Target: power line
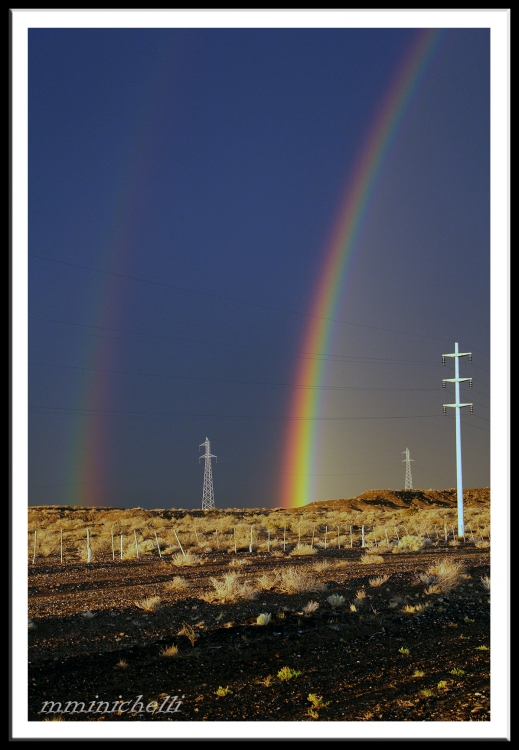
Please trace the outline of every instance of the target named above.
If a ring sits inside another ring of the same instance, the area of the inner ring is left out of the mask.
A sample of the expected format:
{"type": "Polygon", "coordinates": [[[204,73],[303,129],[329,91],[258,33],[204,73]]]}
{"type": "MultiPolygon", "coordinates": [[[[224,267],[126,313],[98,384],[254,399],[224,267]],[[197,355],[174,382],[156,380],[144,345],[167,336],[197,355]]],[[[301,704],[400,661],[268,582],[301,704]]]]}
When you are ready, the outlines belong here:
{"type": "Polygon", "coordinates": [[[203,292],[185,287],[154,281],[133,276],[104,270],[88,266],[51,258],[29,252],[28,256],[54,263],[87,270],[106,275],[172,289],[210,298],[223,300],[265,309],[271,309],[308,318],[313,318],[348,325],[391,333],[439,341],[451,340],[444,337],[440,337],[394,330],[370,325],[312,315],[298,311],[274,305],[270,305],[208,292],[203,292]]]}
{"type": "Polygon", "coordinates": [[[29,411],[36,414],[43,414],[50,413],[76,415],[119,415],[142,416],[175,416],[189,418],[234,419],[248,419],[294,421],[350,421],[373,420],[404,419],[431,418],[439,418],[437,414],[432,415],[394,416],[362,417],[303,417],[269,416],[206,414],[191,414],[171,412],[143,412],[120,410],[84,409],[71,407],[54,407],[34,405],[29,405],[29,411]]]}
{"type": "Polygon", "coordinates": [[[157,373],[148,373],[132,371],[123,371],[95,368],[91,368],[66,365],[59,365],[46,363],[31,362],[27,363],[32,366],[56,368],[66,369],[90,372],[100,372],[113,374],[163,378],[181,380],[234,384],[261,385],[294,388],[332,390],[388,392],[437,392],[439,388],[387,388],[342,386],[302,385],[290,383],[281,383],[261,381],[232,380],[187,376],[180,376],[157,373]]]}
{"type": "MultiPolygon", "coordinates": [[[[58,323],[67,325],[126,333],[133,335],[169,338],[182,342],[183,347],[189,345],[183,342],[189,342],[207,346],[227,347],[233,349],[243,349],[249,351],[267,351],[270,356],[285,357],[322,361],[342,362],[350,364],[390,364],[433,365],[438,363],[416,360],[403,360],[386,358],[360,357],[349,355],[311,353],[301,352],[281,352],[265,347],[252,347],[244,345],[234,344],[217,343],[192,339],[187,339],[166,334],[146,333],[75,323],[31,316],[29,319],[58,323]]],[[[128,341],[115,337],[106,337],[91,333],[85,335],[113,340],[128,341]]],[[[475,379],[473,380],[488,388],[487,383],[475,379]]],[[[49,364],[41,363],[42,366],[55,366],[49,364]]],[[[478,391],[482,395],[488,395],[478,391]]]]}

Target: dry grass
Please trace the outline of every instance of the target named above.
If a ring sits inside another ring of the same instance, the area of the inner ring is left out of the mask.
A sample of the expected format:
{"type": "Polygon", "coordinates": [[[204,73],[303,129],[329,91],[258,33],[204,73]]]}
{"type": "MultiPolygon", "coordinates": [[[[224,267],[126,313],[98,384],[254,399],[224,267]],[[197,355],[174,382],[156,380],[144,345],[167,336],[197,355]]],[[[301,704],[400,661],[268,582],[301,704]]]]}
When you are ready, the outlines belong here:
{"type": "Polygon", "coordinates": [[[268,625],[271,619],[271,614],[269,613],[262,613],[257,616],[256,621],[257,625],[262,626],[268,625]]]}
{"type": "Polygon", "coordinates": [[[198,565],[203,563],[202,559],[198,556],[190,552],[188,552],[183,555],[179,553],[173,556],[171,560],[172,564],[182,567],[183,566],[193,566],[198,565]]]}
{"type": "Polygon", "coordinates": [[[335,609],[336,607],[340,606],[345,603],[345,599],[342,595],[333,594],[328,597],[327,598],[328,603],[335,609]]]}
{"type": "Polygon", "coordinates": [[[171,645],[171,646],[164,648],[160,653],[161,656],[166,657],[174,657],[178,656],[178,651],[179,653],[178,647],[174,645],[171,645]]]}
{"type": "Polygon", "coordinates": [[[383,564],[384,560],[383,556],[374,554],[365,554],[360,559],[361,563],[366,564],[383,564]]]}
{"type": "Polygon", "coordinates": [[[327,560],[322,560],[314,563],[313,567],[316,572],[319,573],[323,573],[327,571],[332,567],[330,562],[327,560]]]}
{"type": "Polygon", "coordinates": [[[390,576],[388,575],[383,575],[373,578],[369,579],[369,585],[372,587],[379,587],[381,586],[389,580],[390,576]]]}
{"type": "Polygon", "coordinates": [[[289,553],[290,556],[309,556],[317,554],[317,550],[316,548],[306,544],[301,544],[289,553]]]}
{"type": "Polygon", "coordinates": [[[137,607],[147,612],[153,612],[157,610],[161,602],[161,598],[158,596],[154,596],[138,601],[134,602],[137,607]]]}
{"type": "Polygon", "coordinates": [[[446,592],[459,585],[464,569],[461,563],[444,558],[436,565],[430,567],[426,572],[426,582],[429,583],[429,593],[436,593],[436,590],[431,591],[432,587],[438,587],[440,592],[446,592]]]}
{"type": "Polygon", "coordinates": [[[488,576],[482,576],[481,579],[480,579],[483,586],[487,591],[490,591],[490,577],[488,576]]]}
{"type": "Polygon", "coordinates": [[[166,583],[166,588],[172,590],[180,591],[184,590],[188,588],[188,583],[184,577],[176,576],[166,583]]]}
{"type": "Polygon", "coordinates": [[[222,579],[210,578],[214,591],[204,595],[203,600],[210,603],[216,601],[221,603],[230,602],[235,602],[241,600],[253,600],[258,592],[253,588],[249,582],[240,580],[238,573],[225,573],[222,579]]]}
{"type": "Polygon", "coordinates": [[[278,569],[276,572],[278,579],[275,587],[282,593],[293,594],[308,592],[317,592],[326,590],[326,585],[320,582],[305,572],[297,568],[292,567],[288,567],[284,569],[278,569]]]}
{"type": "Polygon", "coordinates": [[[277,577],[268,573],[264,573],[256,579],[258,585],[260,589],[268,591],[273,589],[276,585],[277,577]]]}
{"type": "Polygon", "coordinates": [[[198,635],[192,626],[185,622],[184,622],[181,629],[178,633],[178,635],[183,635],[187,637],[193,647],[194,647],[196,641],[198,637],[198,635]]]}
{"type": "Polygon", "coordinates": [[[319,607],[319,603],[312,600],[310,600],[302,609],[302,611],[304,615],[308,615],[316,611],[319,607]]]}
{"type": "Polygon", "coordinates": [[[421,550],[425,546],[422,537],[414,535],[407,534],[400,539],[397,545],[393,548],[392,553],[395,554],[402,554],[417,552],[421,550]]]}

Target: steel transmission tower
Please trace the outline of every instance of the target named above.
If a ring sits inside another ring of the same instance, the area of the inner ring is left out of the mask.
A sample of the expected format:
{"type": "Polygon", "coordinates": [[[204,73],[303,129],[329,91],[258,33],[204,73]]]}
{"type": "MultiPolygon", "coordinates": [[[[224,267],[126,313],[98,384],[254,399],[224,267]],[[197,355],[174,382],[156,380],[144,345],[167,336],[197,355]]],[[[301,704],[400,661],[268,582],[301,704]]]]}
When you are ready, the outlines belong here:
{"type": "Polygon", "coordinates": [[[457,503],[458,525],[458,537],[464,537],[463,497],[462,480],[461,428],[460,427],[460,409],[469,405],[471,414],[473,411],[473,403],[460,403],[460,389],[459,384],[463,381],[469,381],[469,387],[472,388],[472,378],[459,378],[459,358],[465,356],[469,358],[469,365],[472,361],[472,357],[471,353],[460,353],[458,350],[458,343],[455,343],[455,352],[453,353],[442,355],[442,364],[445,364],[445,357],[454,358],[455,372],[455,377],[450,379],[443,379],[442,386],[445,390],[447,381],[455,383],[455,403],[447,404],[443,404],[443,413],[446,414],[447,407],[455,408],[456,428],[456,456],[457,478],[457,503]]]}
{"type": "Polygon", "coordinates": [[[406,450],[402,453],[406,455],[406,458],[402,462],[406,463],[405,487],[405,490],[413,490],[412,477],[410,463],[414,459],[410,459],[409,449],[406,446],[406,450]]]}
{"type": "Polygon", "coordinates": [[[199,457],[199,460],[203,458],[205,459],[204,481],[203,487],[202,510],[207,510],[215,507],[212,474],[212,469],[211,458],[218,458],[210,453],[210,442],[207,437],[204,443],[200,444],[199,448],[203,446],[205,447],[205,454],[199,457]]]}

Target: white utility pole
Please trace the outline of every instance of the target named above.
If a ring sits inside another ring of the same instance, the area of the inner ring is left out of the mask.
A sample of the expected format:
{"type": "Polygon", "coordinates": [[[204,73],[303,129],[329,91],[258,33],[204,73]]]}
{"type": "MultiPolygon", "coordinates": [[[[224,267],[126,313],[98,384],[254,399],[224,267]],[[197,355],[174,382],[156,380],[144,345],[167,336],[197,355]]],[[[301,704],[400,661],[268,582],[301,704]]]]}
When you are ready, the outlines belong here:
{"type": "Polygon", "coordinates": [[[471,353],[460,353],[458,350],[458,343],[455,343],[455,353],[447,354],[442,355],[442,364],[445,364],[445,357],[454,358],[455,372],[455,377],[450,379],[443,379],[442,386],[445,390],[447,381],[455,383],[455,403],[447,404],[443,404],[443,413],[446,414],[447,407],[455,409],[456,433],[456,457],[457,479],[457,502],[458,524],[458,537],[464,537],[463,497],[462,478],[462,461],[461,442],[460,409],[469,405],[471,414],[473,411],[473,403],[460,403],[460,382],[469,381],[469,387],[472,387],[472,378],[459,378],[459,358],[465,356],[469,358],[469,365],[472,361],[472,357],[471,353]]]}

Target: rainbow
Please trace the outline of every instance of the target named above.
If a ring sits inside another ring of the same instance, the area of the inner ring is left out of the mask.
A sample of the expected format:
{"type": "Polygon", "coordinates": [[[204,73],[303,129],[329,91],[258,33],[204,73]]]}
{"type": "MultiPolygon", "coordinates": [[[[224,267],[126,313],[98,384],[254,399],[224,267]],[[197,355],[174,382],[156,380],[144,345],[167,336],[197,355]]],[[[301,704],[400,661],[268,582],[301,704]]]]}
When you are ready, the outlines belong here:
{"type": "MultiPolygon", "coordinates": [[[[121,327],[127,313],[128,281],[110,275],[127,268],[135,252],[139,227],[139,205],[145,199],[149,173],[156,159],[155,132],[161,121],[161,102],[167,100],[166,92],[167,76],[170,66],[165,53],[157,54],[151,87],[144,98],[141,114],[129,125],[121,150],[123,155],[117,175],[111,212],[111,223],[97,249],[97,264],[99,268],[107,269],[107,274],[92,274],[89,309],[85,312],[85,320],[92,321],[92,327],[121,327]]],[[[75,416],[69,435],[69,453],[66,459],[66,480],[64,493],[68,506],[102,506],[112,504],[109,493],[110,477],[109,468],[113,463],[113,453],[116,442],[113,419],[105,412],[113,407],[115,394],[113,384],[106,370],[114,369],[120,355],[118,340],[107,335],[91,333],[85,337],[85,344],[81,353],[84,369],[77,382],[73,409],[75,416]]]]}
{"type": "Polygon", "coordinates": [[[289,409],[288,429],[285,436],[279,504],[283,507],[301,507],[311,500],[311,467],[315,464],[317,429],[320,404],[319,386],[323,381],[326,356],[330,349],[335,319],[340,303],[349,262],[358,239],[382,168],[395,134],[441,34],[439,30],[429,29],[419,31],[384,98],[349,180],[325,255],[324,262],[313,297],[307,327],[304,331],[301,350],[315,355],[301,360],[293,379],[294,387],[289,409]]]}

